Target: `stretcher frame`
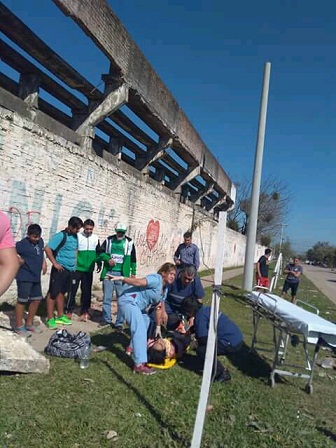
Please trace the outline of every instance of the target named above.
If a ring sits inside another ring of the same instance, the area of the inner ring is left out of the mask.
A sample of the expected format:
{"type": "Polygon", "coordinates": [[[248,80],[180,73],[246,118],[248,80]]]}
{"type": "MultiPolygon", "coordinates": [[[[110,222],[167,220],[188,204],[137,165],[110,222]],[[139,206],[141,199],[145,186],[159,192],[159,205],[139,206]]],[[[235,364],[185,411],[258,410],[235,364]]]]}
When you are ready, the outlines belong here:
{"type": "MultiPolygon", "coordinates": [[[[304,334],[286,322],[276,313],[277,309],[277,301],[269,292],[267,288],[256,286],[252,292],[259,292],[257,299],[252,299],[250,294],[246,294],[245,297],[253,312],[253,335],[252,339],[251,350],[256,350],[257,336],[259,322],[262,317],[271,322],[273,327],[273,335],[274,353],[269,380],[269,385],[275,388],[275,375],[306,379],[308,380],[305,387],[305,391],[309,394],[313,394],[313,379],[320,349],[328,345],[324,340],[322,335],[319,335],[315,344],[309,343],[305,334],[304,334]],[[285,364],[286,355],[288,348],[290,339],[295,342],[294,347],[302,341],[305,358],[305,367],[295,365],[285,364]],[[274,309],[264,306],[259,299],[261,294],[266,295],[270,300],[274,301],[274,309]],[[294,372],[290,370],[286,370],[285,367],[300,369],[304,368],[306,373],[294,372]],[[314,345],[314,352],[312,358],[309,353],[308,345],[314,345]]],[[[318,316],[319,312],[317,308],[303,301],[297,300],[296,305],[301,304],[305,307],[311,308],[318,316]]]]}

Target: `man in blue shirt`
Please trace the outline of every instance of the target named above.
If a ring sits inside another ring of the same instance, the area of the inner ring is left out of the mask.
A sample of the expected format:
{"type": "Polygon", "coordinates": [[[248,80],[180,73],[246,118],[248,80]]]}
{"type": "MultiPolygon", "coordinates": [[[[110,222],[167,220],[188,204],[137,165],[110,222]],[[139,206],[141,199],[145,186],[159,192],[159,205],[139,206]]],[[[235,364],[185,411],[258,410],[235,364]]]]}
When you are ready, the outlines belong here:
{"type": "Polygon", "coordinates": [[[300,261],[299,257],[294,257],[293,262],[285,266],[284,272],[287,276],[284,283],[281,295],[281,297],[284,297],[289,289],[291,289],[291,299],[292,303],[296,303],[296,296],[298,288],[300,281],[300,277],[303,271],[301,264],[300,266],[300,261]]]}
{"type": "Polygon", "coordinates": [[[45,252],[52,264],[52,268],[50,277],[49,292],[47,299],[47,317],[46,326],[50,329],[56,329],[58,325],[71,325],[71,320],[64,313],[64,299],[65,293],[69,293],[71,285],[72,276],[76,268],[76,257],[78,246],[77,234],[84,224],[81,219],[77,217],[72,217],[68,222],[68,227],[63,231],[59,232],[50,240],[45,248],[45,252]],[[55,320],[54,316],[54,310],[56,302],[57,316],[55,320]]]}
{"type": "MultiPolygon", "coordinates": [[[[196,339],[198,344],[196,353],[204,365],[210,320],[210,314],[211,308],[208,306],[204,306],[192,297],[188,297],[183,300],[182,309],[183,311],[189,319],[194,318],[194,330],[196,339]]],[[[243,336],[238,326],[225,315],[223,313],[219,313],[217,328],[217,355],[230,355],[240,350],[243,344],[243,336]]],[[[213,375],[216,371],[214,380],[218,382],[226,382],[230,381],[231,377],[229,370],[224,367],[216,357],[213,366],[213,375]]]]}
{"type": "Polygon", "coordinates": [[[16,243],[16,249],[19,257],[20,267],[16,277],[18,298],[15,309],[16,319],[16,325],[15,332],[21,335],[27,335],[28,332],[37,332],[38,328],[33,325],[33,320],[35,316],[42,298],[41,279],[41,271],[46,275],[47,265],[44,256],[44,243],[41,237],[42,229],[38,224],[30,224],[27,230],[27,237],[16,243]],[[23,316],[26,304],[28,304],[28,314],[26,324],[23,326],[23,316]]]}
{"type": "Polygon", "coordinates": [[[197,275],[196,267],[192,264],[185,264],[175,279],[173,283],[168,286],[168,291],[167,298],[164,305],[164,310],[167,314],[167,330],[170,331],[175,330],[179,325],[183,319],[183,313],[181,309],[181,306],[185,298],[191,296],[201,303],[205,295],[203,286],[200,279],[197,275]]]}
{"type": "Polygon", "coordinates": [[[178,269],[182,268],[184,264],[193,264],[196,268],[197,271],[200,266],[199,250],[196,244],[192,243],[192,233],[189,231],[183,235],[184,239],[184,243],[181,243],[176,250],[174,254],[174,261],[178,269]]]}

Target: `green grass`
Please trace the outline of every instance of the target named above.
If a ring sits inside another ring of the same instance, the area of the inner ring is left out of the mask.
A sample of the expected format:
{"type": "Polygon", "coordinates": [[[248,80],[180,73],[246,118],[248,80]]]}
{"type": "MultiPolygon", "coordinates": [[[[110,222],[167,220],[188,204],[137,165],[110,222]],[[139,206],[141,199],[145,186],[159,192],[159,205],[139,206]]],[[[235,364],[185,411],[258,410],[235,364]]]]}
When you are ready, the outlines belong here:
{"type": "MultiPolygon", "coordinates": [[[[15,375],[1,376],[0,447],[19,448],[41,447],[45,448],[136,447],[189,447],[192,434],[202,378],[192,369],[196,367],[194,351],[188,354],[184,363],[150,377],[133,375],[130,358],[123,353],[128,338],[106,330],[91,337],[96,345],[107,345],[110,350],[92,355],[89,369],[82,371],[76,362],[64,359],[51,359],[51,369],[49,375],[15,375]],[[113,441],[106,439],[106,433],[109,429],[118,432],[118,440],[113,441]]],[[[231,385],[213,384],[210,400],[214,410],[206,416],[202,447],[221,448],[241,448],[260,447],[289,448],[336,447],[336,431],[334,415],[336,404],[335,384],[336,380],[335,371],[317,370],[314,382],[314,395],[307,395],[304,391],[306,380],[281,378],[273,389],[268,386],[271,354],[265,352],[251,353],[248,349],[252,334],[252,312],[241,300],[241,277],[226,281],[224,289],[226,296],[221,299],[221,309],[237,322],[243,331],[247,345],[240,354],[223,361],[233,374],[231,385]]],[[[336,308],[304,277],[299,288],[298,297],[319,305],[322,315],[331,320],[336,320],[336,308]]],[[[271,327],[266,321],[261,321],[258,346],[271,341],[271,327]]],[[[299,359],[300,346],[293,350],[292,359],[299,359]]],[[[210,302],[211,292],[208,288],[206,302],[210,302]]]]}

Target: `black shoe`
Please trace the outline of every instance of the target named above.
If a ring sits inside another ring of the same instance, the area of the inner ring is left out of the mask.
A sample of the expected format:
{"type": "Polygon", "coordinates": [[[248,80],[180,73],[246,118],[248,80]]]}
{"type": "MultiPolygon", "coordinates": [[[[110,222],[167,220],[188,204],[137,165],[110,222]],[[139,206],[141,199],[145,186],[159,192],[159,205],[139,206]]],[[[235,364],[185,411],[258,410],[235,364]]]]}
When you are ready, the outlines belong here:
{"type": "Polygon", "coordinates": [[[228,369],[224,369],[222,373],[216,376],[214,380],[216,382],[222,383],[226,383],[230,381],[231,379],[231,375],[228,369]]]}

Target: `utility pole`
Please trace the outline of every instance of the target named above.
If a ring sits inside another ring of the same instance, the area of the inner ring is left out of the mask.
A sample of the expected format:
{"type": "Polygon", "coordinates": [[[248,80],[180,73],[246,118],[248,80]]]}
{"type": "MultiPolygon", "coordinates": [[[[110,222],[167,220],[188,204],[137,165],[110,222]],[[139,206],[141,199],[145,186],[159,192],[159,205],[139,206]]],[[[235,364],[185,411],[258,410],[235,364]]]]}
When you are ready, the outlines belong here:
{"type": "Polygon", "coordinates": [[[251,207],[247,230],[247,237],[245,259],[244,270],[243,289],[247,291],[252,291],[253,281],[254,261],[256,240],[260,189],[262,166],[264,145],[266,122],[268,98],[271,63],[267,61],[264,68],[263,88],[262,92],[259,119],[259,124],[257,142],[255,155],[254,168],[251,197],[251,207]]]}
{"type": "Polygon", "coordinates": [[[289,225],[285,224],[281,224],[281,230],[280,239],[279,250],[279,254],[281,253],[283,238],[283,231],[284,227],[286,227],[289,225]]]}

